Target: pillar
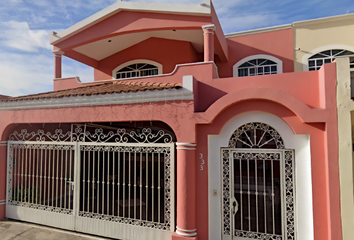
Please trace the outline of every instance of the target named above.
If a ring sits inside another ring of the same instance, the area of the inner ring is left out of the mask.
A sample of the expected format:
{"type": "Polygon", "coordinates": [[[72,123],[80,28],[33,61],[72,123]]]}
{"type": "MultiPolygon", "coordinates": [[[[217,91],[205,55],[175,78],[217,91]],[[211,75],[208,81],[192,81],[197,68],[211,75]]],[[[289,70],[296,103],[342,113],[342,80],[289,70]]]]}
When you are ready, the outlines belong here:
{"type": "Polygon", "coordinates": [[[60,51],[55,50],[57,51],[52,51],[52,52],[54,55],[54,76],[55,80],[57,78],[62,78],[62,54],[63,56],[64,52],[60,51]]]}
{"type": "Polygon", "coordinates": [[[6,181],[7,171],[7,142],[5,141],[0,141],[0,220],[5,220],[6,199],[7,179],[6,181]]]}
{"type": "Polygon", "coordinates": [[[214,24],[210,24],[212,25],[208,25],[202,26],[204,38],[204,62],[214,61],[214,38],[215,28],[214,24]]]}
{"type": "Polygon", "coordinates": [[[196,190],[195,167],[195,156],[196,144],[192,143],[177,143],[177,178],[176,176],[177,184],[177,228],[175,233],[172,238],[174,240],[183,240],[181,239],[195,240],[197,239],[196,218],[196,190]]]}

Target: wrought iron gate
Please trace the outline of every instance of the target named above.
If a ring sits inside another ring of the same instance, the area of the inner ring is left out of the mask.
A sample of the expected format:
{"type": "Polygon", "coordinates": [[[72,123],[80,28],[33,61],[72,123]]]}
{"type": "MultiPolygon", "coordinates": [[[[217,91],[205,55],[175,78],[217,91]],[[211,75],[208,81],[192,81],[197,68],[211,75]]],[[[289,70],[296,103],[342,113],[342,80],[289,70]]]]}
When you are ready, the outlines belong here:
{"type": "Polygon", "coordinates": [[[257,239],[264,240],[296,240],[295,222],[294,159],[294,151],[285,149],[283,140],[278,132],[272,127],[264,123],[256,122],[251,122],[243,125],[234,131],[229,140],[228,148],[221,148],[222,204],[222,211],[223,221],[222,226],[223,236],[223,240],[257,239]]]}
{"type": "Polygon", "coordinates": [[[143,239],[169,238],[174,230],[174,144],[171,136],[162,131],[154,132],[150,129],[143,129],[141,133],[131,132],[127,133],[124,129],[119,129],[115,132],[104,133],[104,129],[96,129],[94,133],[83,131],[82,126],[77,126],[75,130],[64,134],[62,130],[56,130],[55,134],[45,133],[41,131],[29,133],[25,130],[11,134],[8,143],[7,200],[6,217],[72,230],[110,237],[118,238],[143,239]]]}
{"type": "Polygon", "coordinates": [[[295,216],[294,167],[294,152],[290,150],[254,150],[223,148],[222,153],[223,201],[223,225],[224,239],[244,239],[295,240],[295,216]]]}

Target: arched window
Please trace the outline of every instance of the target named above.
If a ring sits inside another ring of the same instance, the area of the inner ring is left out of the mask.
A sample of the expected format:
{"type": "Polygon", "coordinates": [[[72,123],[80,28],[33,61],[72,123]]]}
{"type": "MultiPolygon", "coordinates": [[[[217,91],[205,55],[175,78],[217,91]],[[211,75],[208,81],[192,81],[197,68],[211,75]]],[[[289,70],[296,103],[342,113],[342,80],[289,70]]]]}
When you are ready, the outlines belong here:
{"type": "Polygon", "coordinates": [[[284,149],[284,143],[279,133],[275,129],[268,125],[264,123],[256,122],[251,122],[243,125],[236,129],[230,138],[229,141],[228,147],[235,148],[249,148],[258,149],[262,148],[275,149],[284,149]]]}
{"type": "Polygon", "coordinates": [[[113,70],[112,75],[113,73],[113,78],[118,79],[136,78],[141,77],[152,76],[160,74],[162,74],[162,65],[156,62],[148,60],[134,60],[125,63],[119,66],[113,70]]]}
{"type": "Polygon", "coordinates": [[[329,63],[333,61],[336,57],[349,57],[350,59],[350,68],[354,68],[354,53],[350,51],[342,49],[332,49],[330,50],[326,50],[315,54],[308,58],[308,70],[310,71],[319,70],[321,66],[325,63],[329,63]]]}
{"type": "Polygon", "coordinates": [[[268,75],[273,74],[282,73],[282,61],[272,56],[266,55],[254,55],[245,58],[241,60],[233,66],[233,76],[236,77],[251,76],[264,75],[268,75]]]}

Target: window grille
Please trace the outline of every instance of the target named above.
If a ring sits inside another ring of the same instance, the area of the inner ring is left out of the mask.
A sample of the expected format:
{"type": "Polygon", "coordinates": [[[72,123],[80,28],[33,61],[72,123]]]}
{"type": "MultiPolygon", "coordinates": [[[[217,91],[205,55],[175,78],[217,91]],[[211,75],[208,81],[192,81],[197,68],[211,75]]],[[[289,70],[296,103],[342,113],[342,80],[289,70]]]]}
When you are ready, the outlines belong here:
{"type": "Polygon", "coordinates": [[[116,79],[124,79],[129,78],[142,77],[149,76],[158,75],[158,67],[151,64],[142,63],[138,63],[136,64],[132,64],[121,69],[117,71],[116,75],[116,79]]]}
{"type": "Polygon", "coordinates": [[[309,58],[308,62],[309,70],[310,71],[319,70],[321,66],[325,63],[330,63],[336,59],[336,57],[349,57],[350,59],[350,69],[351,67],[354,71],[354,54],[353,52],[341,49],[331,49],[333,50],[328,50],[315,54],[309,58]]]}
{"type": "Polygon", "coordinates": [[[254,59],[244,63],[238,67],[238,77],[249,76],[266,75],[273,74],[277,74],[278,70],[277,63],[273,61],[266,59],[254,59]]]}

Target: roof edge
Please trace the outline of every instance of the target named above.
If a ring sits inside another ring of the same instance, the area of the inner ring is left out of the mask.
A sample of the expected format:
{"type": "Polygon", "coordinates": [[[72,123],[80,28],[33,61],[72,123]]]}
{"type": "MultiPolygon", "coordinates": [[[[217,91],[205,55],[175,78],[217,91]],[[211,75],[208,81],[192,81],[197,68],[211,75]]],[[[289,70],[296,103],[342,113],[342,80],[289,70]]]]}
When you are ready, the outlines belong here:
{"type": "Polygon", "coordinates": [[[2,111],[32,109],[59,108],[72,107],[95,106],[110,105],[127,104],[131,104],[151,102],[163,102],[179,100],[185,101],[186,100],[193,100],[194,96],[193,91],[187,88],[183,87],[180,89],[175,89],[177,88],[160,90],[158,89],[154,90],[145,92],[141,92],[135,93],[135,92],[104,94],[85,96],[87,95],[79,96],[72,96],[59,98],[41,99],[27,100],[7,102],[0,102],[0,111],[2,111]]]}
{"type": "Polygon", "coordinates": [[[207,0],[200,4],[175,4],[155,3],[133,2],[127,2],[119,0],[117,2],[98,12],[81,21],[66,29],[59,33],[52,31],[50,34],[50,44],[54,45],[59,43],[70,37],[106,19],[123,10],[130,11],[151,12],[160,13],[179,14],[184,15],[207,16],[211,16],[211,7],[207,0]]]}
{"type": "Polygon", "coordinates": [[[269,32],[281,30],[288,29],[292,28],[292,24],[284,24],[286,25],[282,25],[270,27],[262,28],[251,30],[243,31],[234,33],[226,34],[225,35],[226,38],[229,38],[242,36],[256,34],[269,32]]]}
{"type": "Polygon", "coordinates": [[[351,14],[345,14],[333,16],[320,18],[307,20],[301,21],[293,22],[293,27],[298,27],[307,25],[316,24],[327,23],[332,22],[345,20],[354,19],[354,13],[349,13],[351,14]]]}

